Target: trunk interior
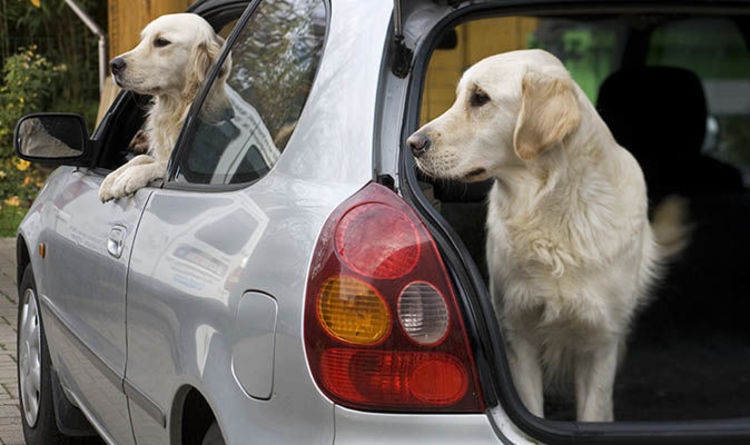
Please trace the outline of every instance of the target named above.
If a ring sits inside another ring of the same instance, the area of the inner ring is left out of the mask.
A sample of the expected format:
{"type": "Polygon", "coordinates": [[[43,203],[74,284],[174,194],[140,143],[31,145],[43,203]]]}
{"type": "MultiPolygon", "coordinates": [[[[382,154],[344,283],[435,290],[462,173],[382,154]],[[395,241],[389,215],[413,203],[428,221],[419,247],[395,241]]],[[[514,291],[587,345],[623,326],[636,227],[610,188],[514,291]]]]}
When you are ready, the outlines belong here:
{"type": "MultiPolygon", "coordinates": [[[[463,70],[485,56],[503,51],[534,47],[546,49],[561,59],[598,109],[619,143],[636,156],[647,180],[651,209],[669,195],[680,195],[689,201],[690,245],[668,265],[665,277],[652,292],[651,302],[638,313],[632,325],[627,352],[617,375],[614,398],[616,419],[638,421],[693,420],[750,417],[750,267],[750,70],[750,30],[744,17],[661,14],[498,17],[467,22],[447,31],[430,59],[421,106],[421,125],[441,114],[455,99],[452,91],[463,70]],[[453,59],[458,69],[451,73],[453,59]]],[[[486,196],[492,182],[465,184],[420,176],[424,193],[463,240],[486,280],[485,241],[486,196]]],[[[576,420],[572,387],[545,394],[545,417],[558,420],[576,420]]]]}
{"type": "MultiPolygon", "coordinates": [[[[750,193],[690,196],[690,218],[694,227],[690,244],[680,257],[669,264],[665,278],[653,292],[651,303],[640,312],[632,326],[627,353],[618,373],[615,389],[615,418],[619,420],[687,420],[750,417],[750,330],[748,322],[750,311],[750,274],[747,266],[750,262],[750,193]]],[[[440,212],[460,235],[487,279],[487,273],[484,248],[485,201],[481,197],[479,201],[440,201],[440,212]]],[[[572,388],[547,394],[545,409],[546,417],[558,420],[575,420],[575,407],[572,388]]],[[[452,190],[468,190],[463,184],[449,184],[452,190]]]]}

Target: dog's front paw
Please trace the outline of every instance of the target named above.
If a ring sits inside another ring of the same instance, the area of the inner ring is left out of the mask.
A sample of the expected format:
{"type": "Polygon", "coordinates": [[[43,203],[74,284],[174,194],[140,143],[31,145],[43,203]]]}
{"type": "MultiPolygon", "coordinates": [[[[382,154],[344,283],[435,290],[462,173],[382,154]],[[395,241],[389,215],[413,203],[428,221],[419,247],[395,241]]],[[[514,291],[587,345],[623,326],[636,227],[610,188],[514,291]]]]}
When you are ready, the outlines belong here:
{"type": "Polygon", "coordinates": [[[143,169],[134,168],[124,172],[118,177],[116,179],[113,185],[113,193],[118,197],[122,197],[132,195],[139,189],[147,186],[154,178],[147,174],[143,169]]]}
{"type": "Polygon", "coordinates": [[[138,174],[137,170],[131,169],[121,171],[117,174],[111,174],[105,178],[100,187],[99,192],[99,197],[102,202],[106,202],[110,200],[117,199],[130,195],[140,188],[148,184],[147,180],[144,182],[138,174]]]}
{"type": "Polygon", "coordinates": [[[114,185],[118,175],[109,174],[103,181],[100,186],[98,195],[101,202],[104,203],[110,200],[118,198],[120,196],[116,196],[114,192],[114,185]]]}

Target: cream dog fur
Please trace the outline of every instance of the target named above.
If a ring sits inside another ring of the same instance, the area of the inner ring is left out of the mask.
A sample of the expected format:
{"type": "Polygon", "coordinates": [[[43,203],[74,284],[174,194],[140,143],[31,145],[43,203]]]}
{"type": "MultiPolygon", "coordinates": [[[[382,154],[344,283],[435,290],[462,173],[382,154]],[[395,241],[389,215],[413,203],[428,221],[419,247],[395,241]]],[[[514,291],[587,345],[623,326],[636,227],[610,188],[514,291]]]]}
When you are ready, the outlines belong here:
{"type": "Polygon", "coordinates": [[[659,276],[660,266],[667,256],[677,253],[686,243],[687,230],[681,222],[685,204],[674,198],[656,211],[654,225],[649,224],[646,186],[641,169],[631,154],[617,143],[596,110],[557,58],[543,50],[522,50],[485,58],[465,72],[457,88],[457,99],[449,110],[414,133],[407,142],[416,156],[418,167],[430,176],[468,181],[496,179],[489,197],[486,252],[490,276],[490,293],[508,345],[509,361],[516,389],[525,406],[535,415],[543,416],[543,386],[564,376],[574,380],[578,421],[613,421],[613,388],[618,361],[624,355],[627,332],[637,309],[646,302],[649,288],[659,276]]]}
{"type": "MultiPolygon", "coordinates": [[[[153,99],[148,115],[145,129],[149,145],[148,154],[137,156],[107,176],[100,186],[99,197],[103,202],[129,195],[153,181],[165,177],[167,163],[191,104],[221,52],[224,39],[216,34],[210,24],[196,14],[182,13],[161,16],[147,25],[141,33],[141,41],[134,49],[115,58],[111,63],[115,82],[124,89],[147,95],[152,95],[153,99]]],[[[212,115],[220,115],[231,106],[223,88],[225,79],[230,69],[231,60],[228,56],[209,95],[208,102],[202,109],[201,118],[210,120],[212,115]]]]}

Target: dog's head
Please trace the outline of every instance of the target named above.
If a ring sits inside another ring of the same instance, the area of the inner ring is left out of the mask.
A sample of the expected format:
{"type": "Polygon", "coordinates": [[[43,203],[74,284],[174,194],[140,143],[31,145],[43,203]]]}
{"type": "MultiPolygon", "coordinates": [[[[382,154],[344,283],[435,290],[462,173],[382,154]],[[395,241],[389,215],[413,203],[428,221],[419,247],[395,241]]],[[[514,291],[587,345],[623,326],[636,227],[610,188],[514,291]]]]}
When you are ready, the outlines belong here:
{"type": "MultiPolygon", "coordinates": [[[[179,97],[194,96],[204,81],[209,71],[220,55],[224,39],[216,34],[210,24],[196,14],[182,13],[161,16],[147,25],[141,33],[141,41],[135,48],[113,59],[110,64],[115,82],[122,88],[149,95],[165,95],[179,97]]],[[[228,57],[220,75],[225,76],[229,69],[230,58],[228,57]]]]}
{"type": "Polygon", "coordinates": [[[504,53],[484,59],[467,70],[458,84],[455,103],[444,113],[408,137],[407,144],[416,158],[418,167],[430,176],[468,181],[477,181],[499,176],[504,168],[520,166],[539,157],[577,129],[581,120],[581,109],[575,85],[568,72],[557,58],[543,50],[524,50],[504,53]]]}

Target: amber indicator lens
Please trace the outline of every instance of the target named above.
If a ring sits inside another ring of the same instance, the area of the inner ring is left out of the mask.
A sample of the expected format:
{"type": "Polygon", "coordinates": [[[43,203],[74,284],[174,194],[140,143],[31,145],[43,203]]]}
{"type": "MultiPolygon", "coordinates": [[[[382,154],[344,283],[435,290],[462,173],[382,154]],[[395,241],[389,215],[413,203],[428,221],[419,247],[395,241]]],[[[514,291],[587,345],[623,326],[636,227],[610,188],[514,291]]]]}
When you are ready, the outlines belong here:
{"type": "Polygon", "coordinates": [[[352,277],[342,276],[331,278],[324,283],[318,298],[318,316],[323,327],[330,336],[342,341],[360,345],[374,344],[385,338],[390,329],[391,317],[383,299],[371,285],[352,277]]]}

